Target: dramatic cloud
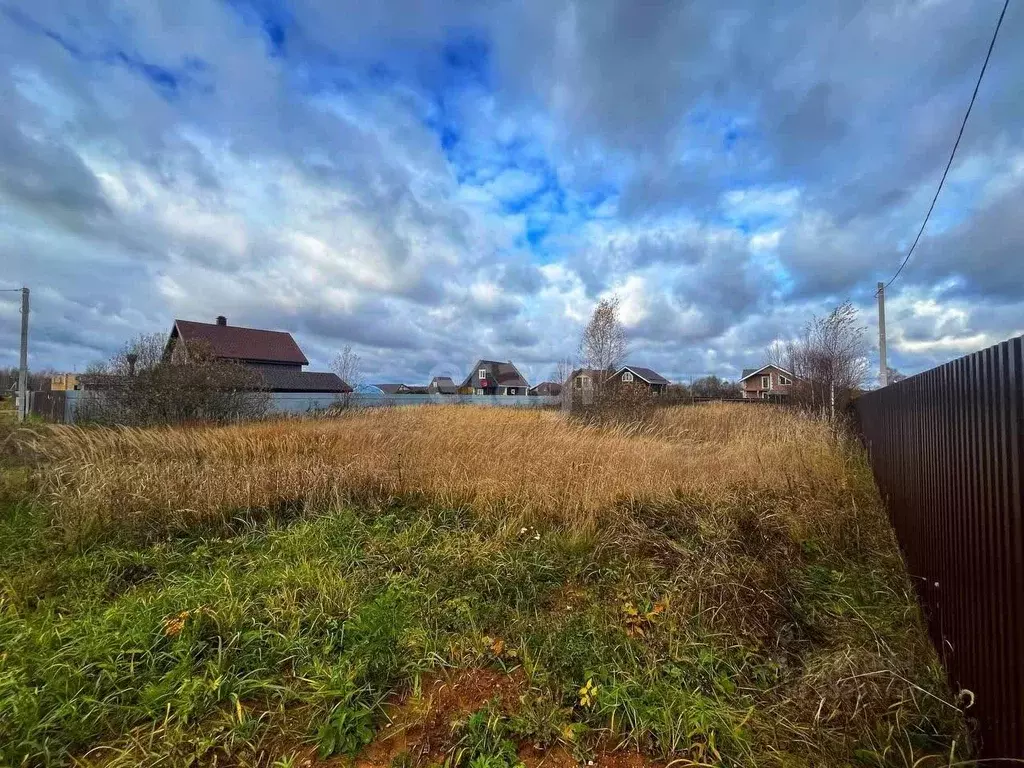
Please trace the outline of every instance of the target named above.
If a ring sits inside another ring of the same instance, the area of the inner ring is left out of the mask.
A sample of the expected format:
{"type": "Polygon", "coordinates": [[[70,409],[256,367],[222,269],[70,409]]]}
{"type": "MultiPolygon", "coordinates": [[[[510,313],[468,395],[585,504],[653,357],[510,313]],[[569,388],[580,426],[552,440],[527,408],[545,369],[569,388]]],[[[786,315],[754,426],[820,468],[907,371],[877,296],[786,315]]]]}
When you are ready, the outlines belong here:
{"type": "MultiPolygon", "coordinates": [[[[0,237],[4,287],[32,287],[32,366],[78,370],[140,332],[166,331],[176,316],[290,330],[319,368],[347,343],[362,354],[371,380],[423,381],[435,374],[461,379],[479,356],[514,360],[533,379],[550,377],[557,359],[574,354],[580,329],[599,296],[619,294],[634,360],[676,379],[712,372],[729,376],[760,361],[766,344],[795,334],[807,319],[850,297],[873,326],[873,286],[896,269],[927,210],[980,67],[999,8],[986,0],[871,0],[867,3],[797,2],[786,8],[746,0],[703,4],[562,0],[510,3],[201,0],[148,4],[17,1],[0,7],[0,237]]],[[[1024,331],[1024,14],[1012,3],[946,189],[914,258],[889,295],[890,362],[909,373],[1024,331]]],[[[0,294],[0,365],[17,361],[17,293],[0,294]]]]}

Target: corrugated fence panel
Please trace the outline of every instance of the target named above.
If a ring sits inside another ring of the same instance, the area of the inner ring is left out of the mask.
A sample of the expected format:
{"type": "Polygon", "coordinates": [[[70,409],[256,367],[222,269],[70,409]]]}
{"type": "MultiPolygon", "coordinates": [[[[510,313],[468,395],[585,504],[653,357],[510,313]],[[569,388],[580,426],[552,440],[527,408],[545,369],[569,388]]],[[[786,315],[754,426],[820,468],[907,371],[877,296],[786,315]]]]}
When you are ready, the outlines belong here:
{"type": "MultiPolygon", "coordinates": [[[[289,392],[270,392],[269,412],[296,415],[325,410],[344,402],[356,408],[439,404],[466,404],[508,407],[553,407],[561,404],[561,398],[548,396],[497,396],[475,395],[393,395],[354,394],[343,396],[328,394],[289,392]]],[[[63,420],[67,423],[73,423],[79,402],[95,394],[88,391],[73,390],[66,392],[63,420]]]]}
{"type": "Polygon", "coordinates": [[[1024,508],[1024,336],[991,347],[860,397],[854,404],[874,472],[928,620],[930,634],[944,662],[954,689],[970,689],[976,702],[967,713],[978,720],[981,758],[1024,758],[1024,508]]]}

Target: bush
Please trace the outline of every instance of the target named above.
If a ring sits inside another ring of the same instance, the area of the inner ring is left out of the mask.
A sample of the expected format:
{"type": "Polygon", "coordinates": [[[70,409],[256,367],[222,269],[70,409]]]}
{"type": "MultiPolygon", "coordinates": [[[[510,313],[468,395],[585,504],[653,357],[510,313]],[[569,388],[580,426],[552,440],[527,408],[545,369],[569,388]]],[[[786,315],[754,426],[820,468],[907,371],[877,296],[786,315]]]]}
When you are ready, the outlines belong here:
{"type": "Polygon", "coordinates": [[[128,345],[108,362],[83,375],[82,382],[88,390],[79,404],[76,414],[78,421],[110,425],[145,426],[202,422],[226,422],[263,417],[269,404],[265,381],[257,369],[216,359],[207,349],[193,345],[186,360],[164,359],[161,336],[141,337],[128,345]]]}
{"type": "Polygon", "coordinates": [[[659,396],[655,395],[645,386],[620,384],[607,386],[595,391],[592,401],[588,404],[576,398],[573,403],[573,412],[576,417],[589,424],[645,425],[649,423],[658,404],[659,396]]]}

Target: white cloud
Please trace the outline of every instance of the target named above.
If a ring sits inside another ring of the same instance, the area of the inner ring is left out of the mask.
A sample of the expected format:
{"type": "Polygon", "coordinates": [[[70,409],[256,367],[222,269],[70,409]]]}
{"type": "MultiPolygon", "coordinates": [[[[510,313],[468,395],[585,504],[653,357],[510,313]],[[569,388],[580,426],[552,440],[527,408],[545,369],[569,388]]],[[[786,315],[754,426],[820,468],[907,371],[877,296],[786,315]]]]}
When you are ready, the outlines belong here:
{"type": "Polygon", "coordinates": [[[728,191],[721,202],[726,213],[734,217],[767,216],[787,217],[796,212],[800,199],[800,191],[796,188],[772,188],[751,187],[728,191]]]}
{"type": "MultiPolygon", "coordinates": [[[[446,3],[354,9],[345,3],[296,5],[285,25],[285,44],[273,51],[257,8],[202,0],[178,8],[171,26],[157,6],[106,6],[102,1],[85,17],[58,4],[28,3],[0,19],[0,251],[14,256],[6,275],[37,290],[34,365],[79,366],[140,330],[162,330],[175,314],[206,319],[216,314],[294,331],[315,358],[352,341],[373,364],[410,377],[484,352],[540,367],[570,351],[598,296],[618,291],[637,360],[670,374],[727,372],[758,361],[762,345],[850,295],[870,313],[874,280],[892,273],[929,200],[969,76],[976,68],[977,4],[915,5],[916,37],[898,34],[897,2],[854,12],[811,2],[781,11],[751,3],[724,14],[694,5],[643,6],[613,1],[583,13],[570,2],[465,7],[446,3]],[[479,48],[454,68],[465,40],[479,48]],[[509,214],[509,204],[528,200],[525,210],[509,214]]],[[[1013,30],[989,76],[1003,87],[980,98],[935,222],[891,298],[893,351],[909,369],[1017,329],[1013,291],[1024,277],[1015,259],[1022,236],[1014,221],[1024,195],[1024,118],[1016,93],[1024,48],[1013,30]]],[[[0,349],[16,349],[9,323],[0,330],[0,349]]]]}

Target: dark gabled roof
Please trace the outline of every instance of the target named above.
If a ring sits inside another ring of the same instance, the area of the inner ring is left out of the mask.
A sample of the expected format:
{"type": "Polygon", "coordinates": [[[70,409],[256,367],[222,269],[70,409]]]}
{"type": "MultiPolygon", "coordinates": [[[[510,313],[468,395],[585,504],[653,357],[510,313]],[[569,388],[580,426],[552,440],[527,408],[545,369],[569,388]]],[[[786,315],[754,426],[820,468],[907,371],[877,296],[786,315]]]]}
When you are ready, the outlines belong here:
{"type": "Polygon", "coordinates": [[[650,368],[628,365],[620,367],[610,378],[617,376],[624,371],[628,370],[648,383],[653,384],[669,384],[668,380],[650,368]]]}
{"type": "Polygon", "coordinates": [[[352,392],[351,387],[334,373],[326,372],[307,372],[284,368],[265,367],[259,370],[268,390],[274,392],[313,392],[342,394],[352,392]]]}
{"type": "Polygon", "coordinates": [[[215,357],[231,360],[308,365],[308,361],[290,333],[284,332],[181,320],[175,320],[169,343],[173,343],[175,339],[181,339],[187,347],[192,343],[206,343],[215,357]]]}
{"type": "Polygon", "coordinates": [[[529,384],[520,373],[513,363],[488,360],[481,359],[477,361],[469,375],[463,382],[461,386],[466,387],[474,387],[479,380],[478,371],[483,367],[487,372],[487,387],[497,386],[529,388],[529,384]]]}
{"type": "Polygon", "coordinates": [[[380,383],[375,385],[379,389],[386,394],[396,394],[406,389],[406,385],[399,383],[380,383]]]}
{"type": "Polygon", "coordinates": [[[741,382],[763,371],[768,368],[773,368],[778,371],[793,379],[796,378],[794,374],[778,365],[770,363],[755,369],[743,369],[743,374],[740,379],[741,382]]]}
{"type": "Polygon", "coordinates": [[[431,385],[435,385],[438,392],[442,394],[457,394],[457,388],[454,382],[450,377],[444,376],[437,376],[432,379],[431,385]]]}
{"type": "Polygon", "coordinates": [[[544,381],[531,388],[529,391],[536,394],[547,393],[553,395],[557,395],[561,393],[563,385],[561,383],[549,381],[544,381]]]}

